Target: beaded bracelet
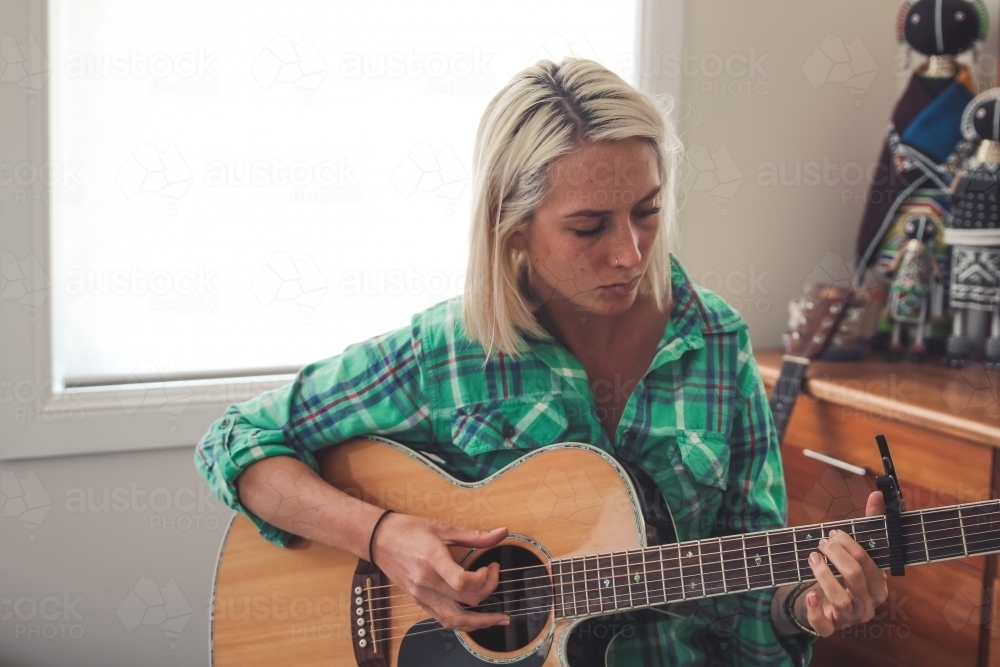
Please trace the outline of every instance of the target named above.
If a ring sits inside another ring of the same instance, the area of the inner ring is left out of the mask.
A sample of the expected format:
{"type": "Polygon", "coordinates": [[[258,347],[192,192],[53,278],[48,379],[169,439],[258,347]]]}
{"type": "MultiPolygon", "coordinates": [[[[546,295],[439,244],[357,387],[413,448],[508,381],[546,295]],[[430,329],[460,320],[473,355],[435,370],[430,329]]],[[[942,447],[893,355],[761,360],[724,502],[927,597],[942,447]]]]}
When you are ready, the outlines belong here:
{"type": "Polygon", "coordinates": [[[375,565],[373,557],[373,548],[375,533],[382,520],[390,513],[395,511],[391,509],[387,509],[381,515],[374,525],[371,534],[369,544],[369,562],[375,565]]]}
{"type": "Polygon", "coordinates": [[[792,625],[802,632],[817,637],[821,636],[816,631],[806,624],[801,623],[796,617],[793,610],[794,604],[797,598],[805,589],[812,586],[815,582],[811,581],[806,581],[798,584],[786,597],[783,604],[783,608],[792,625]]]}

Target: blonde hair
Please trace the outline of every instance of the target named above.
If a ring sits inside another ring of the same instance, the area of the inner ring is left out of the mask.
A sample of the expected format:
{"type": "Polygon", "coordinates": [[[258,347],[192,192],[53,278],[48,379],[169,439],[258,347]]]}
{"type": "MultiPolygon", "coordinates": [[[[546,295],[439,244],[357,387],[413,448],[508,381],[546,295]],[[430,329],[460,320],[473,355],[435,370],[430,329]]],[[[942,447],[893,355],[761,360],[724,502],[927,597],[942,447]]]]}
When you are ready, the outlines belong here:
{"type": "Polygon", "coordinates": [[[682,149],[669,117],[669,108],[662,108],[652,99],[597,62],[568,56],[559,65],[545,58],[520,72],[491,99],[479,123],[475,143],[472,172],[473,185],[469,259],[461,315],[468,338],[481,342],[488,358],[497,351],[517,358],[524,351],[521,330],[538,337],[551,337],[532,315],[537,305],[524,288],[528,253],[507,247],[510,234],[525,229],[550,190],[549,167],[559,158],[578,149],[585,142],[612,141],[637,137],[646,140],[656,152],[663,197],[659,228],[646,272],[638,288],[642,294],[651,294],[661,311],[669,303],[671,286],[670,242],[676,222],[675,180],[682,149]]]}

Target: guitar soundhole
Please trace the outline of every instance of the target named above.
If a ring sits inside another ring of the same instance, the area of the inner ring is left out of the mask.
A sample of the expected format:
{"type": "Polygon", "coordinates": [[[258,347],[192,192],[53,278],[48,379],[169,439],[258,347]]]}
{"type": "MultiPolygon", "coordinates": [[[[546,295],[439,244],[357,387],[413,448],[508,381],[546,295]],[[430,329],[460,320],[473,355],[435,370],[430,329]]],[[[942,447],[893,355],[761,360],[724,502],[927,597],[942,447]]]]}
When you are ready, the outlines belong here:
{"type": "Polygon", "coordinates": [[[514,545],[505,545],[485,551],[470,565],[470,569],[476,569],[497,561],[501,567],[499,583],[493,594],[476,606],[468,607],[473,611],[505,613],[511,617],[510,626],[495,626],[470,632],[469,636],[484,649],[499,652],[515,651],[531,643],[545,630],[552,604],[551,580],[547,570],[536,555],[524,548],[514,545]]]}

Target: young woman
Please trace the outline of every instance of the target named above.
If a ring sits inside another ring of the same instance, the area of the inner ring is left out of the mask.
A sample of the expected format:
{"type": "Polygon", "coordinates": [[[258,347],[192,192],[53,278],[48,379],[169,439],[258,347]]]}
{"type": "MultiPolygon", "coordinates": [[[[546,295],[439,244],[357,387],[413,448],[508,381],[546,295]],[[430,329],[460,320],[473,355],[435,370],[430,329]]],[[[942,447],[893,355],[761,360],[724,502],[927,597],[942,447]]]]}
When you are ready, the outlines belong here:
{"type": "MultiPolygon", "coordinates": [[[[255,521],[264,537],[283,546],[294,533],[373,561],[445,628],[468,630],[509,622],[507,615],[467,610],[487,597],[499,581],[497,564],[468,572],[453,561],[446,545],[491,546],[506,537],[506,528],[477,531],[383,510],[340,491],[318,477],[315,452],[362,434],[382,434],[427,455],[460,480],[482,479],[534,448],[565,441],[587,442],[646,472],[664,496],[681,541],[785,526],[787,501],[780,454],[766,397],[743,319],[718,296],[692,284],[668,248],[675,216],[676,167],[681,149],[667,116],[652,100],[594,61],[566,58],[560,65],[544,59],[515,76],[489,103],[478,128],[474,156],[471,243],[465,294],[414,315],[410,325],[347,347],[341,354],[305,366],[291,384],[229,407],[199,443],[194,462],[220,498],[255,521]]],[[[654,621],[617,636],[606,653],[608,665],[803,665],[809,660],[813,638],[870,619],[887,594],[885,575],[850,536],[839,532],[818,547],[843,575],[837,578],[817,552],[809,560],[817,582],[793,600],[794,620],[783,613],[785,599],[795,586],[702,599],[681,609],[663,609],[654,621]]],[[[881,512],[878,493],[869,498],[868,514],[881,512]]]]}

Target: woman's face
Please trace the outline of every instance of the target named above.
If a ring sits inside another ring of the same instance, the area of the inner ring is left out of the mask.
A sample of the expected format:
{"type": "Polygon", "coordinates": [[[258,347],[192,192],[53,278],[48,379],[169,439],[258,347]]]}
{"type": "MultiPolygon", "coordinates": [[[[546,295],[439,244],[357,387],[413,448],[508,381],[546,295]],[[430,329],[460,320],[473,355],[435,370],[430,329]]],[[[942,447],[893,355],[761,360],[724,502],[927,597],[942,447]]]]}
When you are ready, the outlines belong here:
{"type": "Polygon", "coordinates": [[[550,300],[566,300],[578,311],[584,310],[595,314],[612,315],[627,311],[636,299],[639,283],[646,270],[659,226],[659,213],[662,196],[655,151],[647,142],[637,138],[608,142],[588,143],[552,164],[550,174],[551,190],[525,231],[512,234],[508,243],[515,249],[526,250],[530,259],[530,280],[536,295],[546,307],[559,306],[550,300]]]}

